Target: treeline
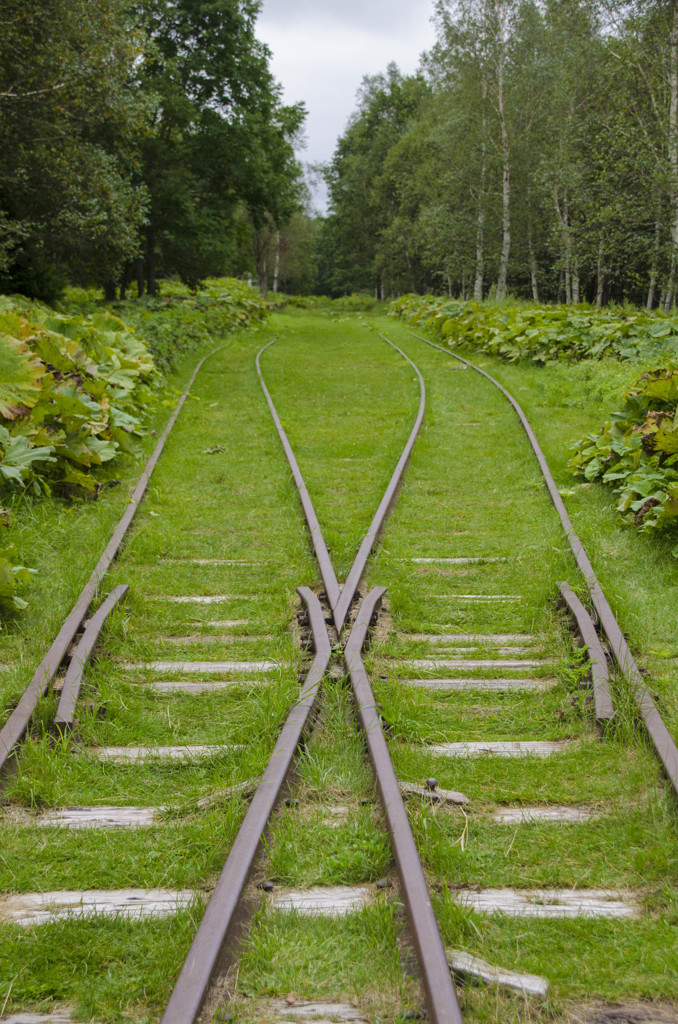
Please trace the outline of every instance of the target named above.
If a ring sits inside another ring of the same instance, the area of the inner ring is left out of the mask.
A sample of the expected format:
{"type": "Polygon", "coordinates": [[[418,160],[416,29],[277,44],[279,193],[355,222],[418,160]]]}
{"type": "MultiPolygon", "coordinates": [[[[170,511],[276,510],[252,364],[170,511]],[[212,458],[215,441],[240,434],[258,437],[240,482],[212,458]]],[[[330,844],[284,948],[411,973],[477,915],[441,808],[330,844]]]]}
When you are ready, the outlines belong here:
{"type": "Polygon", "coordinates": [[[155,294],[159,275],[175,275],[192,288],[209,275],[257,271],[267,281],[263,240],[284,225],[299,206],[303,185],[292,145],[305,117],[303,105],[285,106],[269,69],[269,52],[254,34],[259,0],[0,0],[0,289],[52,301],[67,283],[102,285],[110,299],[134,283],[139,294],[155,294]]]}
{"type": "Polygon", "coordinates": [[[437,42],[416,76],[403,76],[393,64],[385,74],[365,79],[357,109],[339,144],[327,174],[332,207],[316,241],[320,287],[334,295],[367,289],[381,296],[432,291],[469,299],[507,294],[568,303],[625,300],[670,309],[676,296],[678,240],[678,0],[436,0],[437,42]]]}

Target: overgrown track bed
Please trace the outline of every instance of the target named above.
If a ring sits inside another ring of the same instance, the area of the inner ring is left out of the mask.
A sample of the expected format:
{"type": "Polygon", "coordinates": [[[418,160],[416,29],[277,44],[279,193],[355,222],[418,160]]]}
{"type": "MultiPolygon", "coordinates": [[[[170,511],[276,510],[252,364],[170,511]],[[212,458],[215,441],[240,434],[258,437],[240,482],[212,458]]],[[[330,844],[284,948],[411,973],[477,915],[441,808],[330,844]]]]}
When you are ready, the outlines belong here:
{"type": "MultiPolygon", "coordinates": [[[[25,747],[2,823],[6,892],[102,891],[127,890],[127,911],[63,917],[29,924],[0,924],[6,1009],[59,1005],[90,1021],[157,1020],[190,945],[206,894],[211,891],[245,814],[251,780],[260,776],[308,669],[296,623],[295,587],[319,585],[299,504],[256,378],[253,355],[267,340],[280,339],[263,357],[266,380],[307,485],[337,578],[345,579],[415,420],[419,389],[413,370],[365,324],[281,318],[257,337],[238,340],[206,367],[170,440],[129,544],[110,575],[110,585],[131,584],[130,595],[109,621],[98,659],[87,671],[74,734],[55,743],[36,732],[25,747]],[[96,805],[108,828],[49,828],[49,809],[96,805]],[[180,748],[179,754],[145,757],[141,748],[180,748]],[[132,806],[137,828],[121,820],[132,806]]],[[[561,579],[583,592],[527,443],[504,399],[481,380],[390,324],[387,333],[421,368],[428,390],[427,415],[407,476],[362,587],[389,587],[365,660],[401,789],[413,791],[408,811],[466,1021],[581,1018],[586,1000],[677,1000],[671,941],[677,919],[675,804],[653,755],[635,724],[623,680],[613,681],[617,718],[602,729],[595,724],[584,659],[556,602],[561,579]],[[490,993],[472,980],[480,972],[503,983],[490,993]],[[423,782],[433,775],[439,783],[429,796],[423,782]]],[[[235,966],[217,977],[204,1019],[253,1021],[327,1019],[396,1020],[423,1007],[385,826],[335,633],[335,656],[284,803],[275,814],[247,892],[255,912],[235,966]]],[[[49,697],[41,718],[47,721],[56,701],[49,697]]],[[[345,650],[352,677],[361,670],[345,650]]]]}

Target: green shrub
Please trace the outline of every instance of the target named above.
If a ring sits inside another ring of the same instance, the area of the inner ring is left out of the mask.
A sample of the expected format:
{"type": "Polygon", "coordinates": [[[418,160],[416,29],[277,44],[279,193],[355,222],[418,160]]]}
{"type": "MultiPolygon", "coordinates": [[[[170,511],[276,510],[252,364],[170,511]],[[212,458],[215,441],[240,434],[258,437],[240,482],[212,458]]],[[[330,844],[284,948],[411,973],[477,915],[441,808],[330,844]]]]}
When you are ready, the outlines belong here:
{"type": "MultiPolygon", "coordinates": [[[[574,473],[590,481],[599,480],[613,487],[618,496],[617,509],[624,518],[643,531],[678,531],[678,368],[670,366],[645,373],[627,392],[624,407],[612,416],[600,433],[589,434],[573,446],[575,453],[570,465],[574,473]]],[[[678,558],[678,544],[672,552],[678,558]]]]}
{"type": "Polygon", "coordinates": [[[463,345],[511,361],[529,359],[539,364],[550,364],[564,360],[599,359],[607,355],[621,360],[678,358],[678,319],[658,312],[611,309],[595,309],[585,306],[544,306],[518,302],[486,303],[454,301],[441,297],[405,295],[390,305],[389,314],[403,318],[412,325],[423,327],[444,344],[454,347],[463,345]]]}
{"type": "Polygon", "coordinates": [[[121,320],[104,310],[87,317],[66,315],[27,299],[0,297],[0,491],[28,487],[35,493],[73,489],[95,494],[98,484],[95,470],[122,452],[136,452],[143,421],[158,374],[148,350],[121,320]]]}
{"type": "Polygon", "coordinates": [[[194,295],[176,285],[169,290],[173,293],[154,298],[133,299],[115,304],[116,311],[131,325],[148,346],[157,366],[165,372],[172,370],[180,358],[199,348],[218,344],[220,339],[232,330],[265,320],[271,314],[256,290],[241,281],[229,278],[208,280],[204,288],[194,295]]]}

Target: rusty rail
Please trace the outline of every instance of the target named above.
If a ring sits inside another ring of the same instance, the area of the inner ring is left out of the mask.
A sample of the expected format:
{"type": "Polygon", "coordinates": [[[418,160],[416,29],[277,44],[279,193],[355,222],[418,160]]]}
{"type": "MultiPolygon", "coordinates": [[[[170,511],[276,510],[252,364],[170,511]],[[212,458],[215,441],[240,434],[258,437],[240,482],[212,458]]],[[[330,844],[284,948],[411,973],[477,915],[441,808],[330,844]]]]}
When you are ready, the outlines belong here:
{"type": "Polygon", "coordinates": [[[603,648],[590,615],[578,597],[567,583],[560,583],[559,588],[562,597],[575,619],[579,633],[586,646],[587,656],[590,663],[595,706],[595,718],[600,722],[614,718],[614,709],[610,689],[610,680],[607,659],[603,648]]]}
{"type": "MultiPolygon", "coordinates": [[[[431,1024],[463,1024],[453,983],[423,871],[368,679],[361,657],[361,652],[373,613],[383,598],[385,588],[377,588],[363,601],[344,651],[345,663],[351,679],[353,690],[389,829],[390,840],[400,879],[426,996],[431,1024]]],[[[382,339],[394,348],[415,370],[420,384],[420,400],[415,422],[376,513],[360,546],[338,601],[331,606],[336,630],[340,634],[369,557],[388,513],[394,501],[424,416],[426,391],[422,375],[416,366],[403,351],[382,335],[382,339]]],[[[309,529],[324,581],[326,577],[321,559],[331,563],[308,491],[264,380],[259,359],[267,346],[257,355],[257,370],[272,414],[299,489],[309,529]]],[[[336,580],[334,569],[328,577],[336,580]]]]}
{"type": "Polygon", "coordinates": [[[344,586],[334,615],[337,632],[341,635],[349,610],[363,574],[368,559],[394,500],[424,418],[426,401],[426,392],[423,378],[418,368],[406,354],[385,336],[381,335],[382,339],[398,352],[413,368],[418,378],[420,387],[420,401],[415,421],[405,446],[396,466],[383,497],[358,551],[344,586]]]}
{"type": "Polygon", "coordinates": [[[113,533],[103,553],[44,658],[39,665],[19,702],[0,732],[0,773],[4,769],[17,744],[23,739],[38,703],[53,680],[71,644],[86,617],[99,585],[117,554],[144,496],[153,472],[196,378],[205,361],[225,346],[219,346],[201,360],[196,367],[139,479],[128,505],[113,533]]]}
{"type": "Polygon", "coordinates": [[[162,1018],[162,1024],[192,1024],[198,1017],[223,946],[226,941],[240,900],[265,830],[276,803],[317,697],[321,681],[328,666],[332,651],[320,604],[315,594],[306,587],[297,589],[308,610],[315,648],[315,657],[299,695],[284,725],[265,771],[254,795],[209,902],[162,1018]]]}
{"type": "Polygon", "coordinates": [[[256,354],[256,366],[262,388],[294,478],[325,588],[329,604],[333,614],[340,600],[341,592],[315,510],[293,451],[268,389],[264,380],[260,362],[262,354],[278,340],[274,338],[256,354]]]}
{"type": "Polygon", "coordinates": [[[678,796],[678,748],[663,721],[654,701],[645,684],[641,673],[594,570],[582,542],[575,531],[548,465],[547,461],[531,426],[518,402],[496,379],[476,365],[426,338],[411,331],[412,336],[460,362],[489,380],[508,400],[517,414],[536,457],[552,502],[558,515],[578,567],[584,578],[600,623],[621,673],[629,680],[635,705],[674,791],[678,796]]]}
{"type": "Polygon", "coordinates": [[[262,348],[256,358],[257,371],[270,410],[293,474],[325,587],[337,632],[340,636],[350,608],[361,580],[368,559],[392,505],[424,417],[426,398],[425,385],[420,371],[409,357],[397,346],[382,334],[382,339],[399,353],[413,368],[419,380],[420,394],[419,406],[413,427],[381,501],[358,551],[344,586],[340,588],[321,530],[314,507],[292,449],[264,379],[260,362],[261,356],[277,339],[262,348]]]}
{"type": "Polygon", "coordinates": [[[114,588],[90,620],[71,658],[64,682],[53,723],[60,732],[65,733],[73,728],[76,705],[79,697],[86,665],[89,660],[100,633],[108,617],[117,605],[129,592],[129,585],[121,585],[114,588]]]}
{"type": "Polygon", "coordinates": [[[346,668],[349,674],[369,755],[375,774],[405,903],[410,927],[420,968],[432,1024],[462,1024],[462,1017],[425,877],[389,752],[375,700],[361,654],[372,616],[382,600],[387,588],[375,588],[363,600],[344,650],[346,668]]]}

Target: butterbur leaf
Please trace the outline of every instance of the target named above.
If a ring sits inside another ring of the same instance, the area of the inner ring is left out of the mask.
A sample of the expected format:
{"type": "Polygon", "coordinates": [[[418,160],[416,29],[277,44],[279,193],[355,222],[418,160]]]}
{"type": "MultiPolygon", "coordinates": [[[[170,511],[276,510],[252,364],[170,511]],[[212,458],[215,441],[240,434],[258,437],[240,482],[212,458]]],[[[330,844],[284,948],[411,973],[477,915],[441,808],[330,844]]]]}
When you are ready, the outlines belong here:
{"type": "MultiPolygon", "coordinates": [[[[33,354],[25,341],[4,332],[0,321],[0,415],[6,419],[11,420],[35,406],[40,395],[40,381],[45,371],[42,361],[33,354]]],[[[6,313],[2,318],[7,321],[6,313]]]]}
{"type": "Polygon", "coordinates": [[[13,611],[23,610],[28,603],[17,595],[17,584],[29,581],[31,571],[17,564],[18,554],[15,546],[11,545],[4,549],[0,549],[0,606],[13,611]]]}

